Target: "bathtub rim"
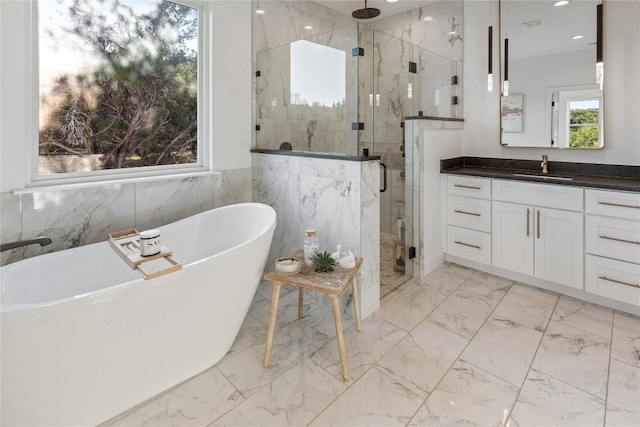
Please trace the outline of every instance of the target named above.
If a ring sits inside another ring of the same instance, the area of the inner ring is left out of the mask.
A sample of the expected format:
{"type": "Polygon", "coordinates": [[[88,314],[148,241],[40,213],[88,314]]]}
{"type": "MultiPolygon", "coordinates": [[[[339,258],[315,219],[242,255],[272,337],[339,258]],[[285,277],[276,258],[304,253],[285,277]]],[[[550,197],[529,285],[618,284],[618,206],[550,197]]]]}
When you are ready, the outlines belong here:
{"type": "MultiPolygon", "coordinates": [[[[85,299],[92,297],[108,299],[107,293],[113,293],[127,287],[131,287],[133,291],[137,284],[142,284],[148,281],[140,274],[139,278],[127,281],[108,287],[50,301],[33,303],[19,303],[0,301],[0,313],[3,317],[1,323],[10,320],[4,318],[4,314],[11,315],[18,313],[27,313],[36,309],[51,309],[69,302],[85,299]]],[[[275,210],[270,206],[262,203],[248,202],[228,205],[197,213],[173,222],[157,227],[161,229],[166,226],[188,221],[210,212],[245,207],[254,207],[265,210],[273,219],[255,235],[249,239],[214,254],[183,265],[182,270],[204,263],[214,257],[222,255],[254,242],[275,228],[277,216],[275,210]]],[[[0,267],[0,282],[4,282],[2,278],[2,274],[34,259],[51,254],[47,253],[22,260],[0,267]]],[[[52,253],[58,253],[73,249],[79,249],[87,246],[104,245],[109,245],[109,241],[104,241],[58,251],[52,253]]],[[[150,280],[154,280],[180,273],[180,270],[165,276],[161,276],[150,280]]],[[[122,265],[129,269],[123,260],[122,265]]],[[[0,283],[0,287],[4,287],[4,283],[0,283]]],[[[43,315],[36,315],[39,319],[43,315]]]]}

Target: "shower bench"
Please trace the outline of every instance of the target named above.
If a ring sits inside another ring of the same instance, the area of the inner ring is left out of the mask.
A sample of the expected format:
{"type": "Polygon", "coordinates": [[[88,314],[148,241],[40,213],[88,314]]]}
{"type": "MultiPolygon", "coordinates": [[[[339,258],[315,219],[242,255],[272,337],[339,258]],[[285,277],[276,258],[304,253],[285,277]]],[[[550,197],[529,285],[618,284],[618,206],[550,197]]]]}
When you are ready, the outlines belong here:
{"type": "Polygon", "coordinates": [[[304,289],[325,293],[331,298],[343,378],[346,382],[349,378],[342,323],[338,298],[344,294],[352,286],[353,304],[357,331],[361,331],[360,311],[356,277],[363,261],[362,257],[357,258],[355,267],[349,270],[336,267],[332,272],[315,273],[313,267],[309,267],[304,264],[302,250],[298,250],[293,256],[301,261],[302,267],[298,273],[291,275],[284,275],[273,272],[265,274],[264,279],[272,282],[274,286],[263,364],[265,368],[269,365],[270,354],[277,314],[280,291],[282,285],[291,285],[299,287],[298,308],[298,319],[303,317],[304,289]]]}

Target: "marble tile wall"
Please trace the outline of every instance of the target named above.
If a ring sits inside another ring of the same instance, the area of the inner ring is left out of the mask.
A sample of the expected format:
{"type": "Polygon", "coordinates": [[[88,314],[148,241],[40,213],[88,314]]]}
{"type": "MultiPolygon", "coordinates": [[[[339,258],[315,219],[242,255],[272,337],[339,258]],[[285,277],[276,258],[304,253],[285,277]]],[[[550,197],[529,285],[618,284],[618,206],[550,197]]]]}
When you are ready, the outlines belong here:
{"type": "Polygon", "coordinates": [[[253,201],[271,205],[277,212],[277,224],[268,261],[269,266],[277,257],[288,256],[303,245],[304,229],[317,228],[321,250],[333,252],[338,243],[343,244],[343,250],[351,250],[357,255],[366,259],[359,273],[360,286],[363,296],[361,304],[363,317],[375,311],[379,304],[379,166],[377,161],[361,162],[253,153],[252,162],[254,172],[253,181],[253,201]]]}
{"type": "Polygon", "coordinates": [[[1,193],[2,213],[0,220],[0,238],[3,243],[45,235],[53,240],[53,244],[43,247],[33,245],[2,253],[2,265],[25,258],[51,252],[103,241],[109,232],[130,228],[145,229],[156,227],[210,209],[230,204],[251,201],[251,168],[221,171],[211,175],[173,178],[135,183],[113,184],[62,190],[41,191],[21,194],[1,193]]]}

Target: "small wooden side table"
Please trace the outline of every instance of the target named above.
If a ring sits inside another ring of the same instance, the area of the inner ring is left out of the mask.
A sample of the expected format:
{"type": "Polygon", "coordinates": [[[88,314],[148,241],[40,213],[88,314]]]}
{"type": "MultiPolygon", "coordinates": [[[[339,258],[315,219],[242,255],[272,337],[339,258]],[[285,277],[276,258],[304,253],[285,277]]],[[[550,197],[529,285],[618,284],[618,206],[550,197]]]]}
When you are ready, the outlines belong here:
{"type": "Polygon", "coordinates": [[[343,377],[344,381],[349,380],[342,323],[338,297],[342,296],[350,286],[352,287],[353,303],[357,330],[361,331],[360,311],[356,277],[363,260],[359,257],[354,268],[346,270],[336,266],[333,272],[315,273],[313,268],[304,265],[302,251],[298,250],[293,256],[302,262],[302,268],[298,273],[291,275],[283,275],[273,272],[266,273],[263,279],[271,281],[274,285],[270,315],[263,365],[266,369],[269,363],[270,354],[277,314],[278,304],[281,286],[285,284],[299,287],[298,310],[298,318],[302,318],[303,314],[304,288],[327,294],[331,297],[343,377]]]}

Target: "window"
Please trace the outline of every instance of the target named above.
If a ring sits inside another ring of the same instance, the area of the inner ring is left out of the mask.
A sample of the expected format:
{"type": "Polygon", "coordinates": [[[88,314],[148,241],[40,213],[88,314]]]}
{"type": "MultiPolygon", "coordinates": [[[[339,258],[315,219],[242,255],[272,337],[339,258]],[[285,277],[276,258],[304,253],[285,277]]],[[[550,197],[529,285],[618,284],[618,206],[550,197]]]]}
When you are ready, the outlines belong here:
{"type": "Polygon", "coordinates": [[[48,0],[38,2],[38,60],[39,102],[38,160],[34,179],[103,175],[203,167],[203,160],[201,98],[203,83],[199,61],[201,22],[198,6],[160,0],[48,0]]]}
{"type": "Polygon", "coordinates": [[[560,148],[600,148],[604,146],[603,133],[603,116],[602,91],[598,89],[582,89],[578,90],[559,91],[554,96],[554,101],[557,100],[558,109],[554,124],[555,128],[554,132],[557,136],[560,148]]]}

